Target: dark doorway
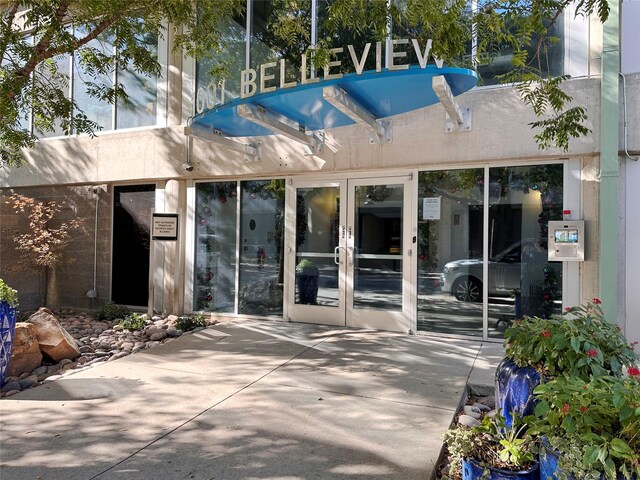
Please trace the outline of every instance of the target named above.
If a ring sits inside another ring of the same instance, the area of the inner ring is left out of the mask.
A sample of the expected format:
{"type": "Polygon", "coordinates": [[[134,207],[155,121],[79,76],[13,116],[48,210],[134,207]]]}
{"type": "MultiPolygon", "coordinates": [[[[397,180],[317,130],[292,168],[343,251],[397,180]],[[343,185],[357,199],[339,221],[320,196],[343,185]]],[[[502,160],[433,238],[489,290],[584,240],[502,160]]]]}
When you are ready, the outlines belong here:
{"type": "Polygon", "coordinates": [[[155,185],[118,186],[114,187],[113,226],[112,298],[114,303],[132,306],[148,306],[149,265],[150,251],[150,230],[151,212],[155,205],[155,185]]]}

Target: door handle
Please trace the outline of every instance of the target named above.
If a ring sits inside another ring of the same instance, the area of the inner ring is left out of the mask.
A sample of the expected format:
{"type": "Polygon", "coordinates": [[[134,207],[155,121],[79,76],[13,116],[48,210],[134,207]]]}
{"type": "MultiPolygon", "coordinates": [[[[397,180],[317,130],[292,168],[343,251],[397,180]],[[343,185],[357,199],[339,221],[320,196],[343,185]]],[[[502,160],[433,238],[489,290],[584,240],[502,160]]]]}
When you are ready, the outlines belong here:
{"type": "Polygon", "coordinates": [[[339,249],[345,247],[337,246],[334,250],[334,262],[336,265],[340,265],[339,253],[339,249]]]}

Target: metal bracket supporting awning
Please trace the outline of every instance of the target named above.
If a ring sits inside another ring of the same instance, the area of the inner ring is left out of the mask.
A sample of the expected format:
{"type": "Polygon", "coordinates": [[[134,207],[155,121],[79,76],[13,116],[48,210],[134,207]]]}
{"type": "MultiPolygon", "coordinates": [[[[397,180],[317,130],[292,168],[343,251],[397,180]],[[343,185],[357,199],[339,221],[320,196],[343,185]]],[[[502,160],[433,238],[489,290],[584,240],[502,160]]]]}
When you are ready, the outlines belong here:
{"type": "Polygon", "coordinates": [[[259,142],[248,144],[233,140],[224,136],[222,131],[214,129],[210,132],[202,129],[189,126],[184,127],[184,134],[190,137],[194,137],[205,140],[243,154],[245,162],[261,161],[261,150],[259,142]]]}
{"type": "Polygon", "coordinates": [[[437,95],[447,114],[447,120],[445,129],[446,133],[466,131],[471,131],[472,127],[472,112],[470,107],[460,107],[457,103],[451,91],[451,89],[446,79],[443,75],[432,76],[432,87],[435,94],[437,95]]]}
{"type": "Polygon", "coordinates": [[[242,104],[237,106],[237,115],[251,122],[273,131],[286,137],[307,147],[311,154],[314,155],[322,152],[324,147],[324,142],[317,138],[314,134],[308,135],[304,126],[303,126],[283,115],[272,112],[261,106],[248,104],[242,104]]]}
{"type": "Polygon", "coordinates": [[[384,144],[392,143],[392,122],[379,120],[368,110],[364,107],[355,99],[348,94],[345,90],[334,85],[323,87],[323,98],[334,107],[360,125],[368,129],[371,133],[370,139],[371,143],[384,144]]]}

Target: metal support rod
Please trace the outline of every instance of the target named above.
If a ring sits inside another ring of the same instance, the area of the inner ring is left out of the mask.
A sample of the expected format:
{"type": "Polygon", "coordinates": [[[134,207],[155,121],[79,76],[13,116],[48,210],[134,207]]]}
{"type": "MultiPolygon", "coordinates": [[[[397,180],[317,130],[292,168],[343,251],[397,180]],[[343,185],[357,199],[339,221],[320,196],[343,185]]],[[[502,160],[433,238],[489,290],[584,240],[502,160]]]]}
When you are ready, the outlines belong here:
{"type": "MultiPolygon", "coordinates": [[[[281,120],[277,118],[277,114],[270,113],[265,108],[247,104],[242,104],[237,107],[237,112],[238,116],[283,135],[295,141],[314,149],[317,143],[315,138],[304,133],[304,127],[295,128],[281,120]]],[[[292,123],[297,123],[288,119],[292,123]]]]}
{"type": "Polygon", "coordinates": [[[455,100],[448,83],[443,75],[437,75],[432,78],[432,87],[450,118],[455,121],[458,125],[462,125],[464,122],[463,113],[455,100]]]}
{"type": "Polygon", "coordinates": [[[248,156],[254,157],[259,160],[260,156],[260,153],[257,145],[251,145],[232,140],[215,131],[210,132],[197,128],[186,126],[184,129],[184,134],[188,136],[196,137],[222,146],[229,149],[240,152],[248,156]]]}
{"type": "Polygon", "coordinates": [[[380,137],[385,137],[386,133],[385,128],[378,122],[373,114],[364,107],[356,100],[348,95],[346,91],[335,86],[323,87],[323,98],[337,109],[360,125],[367,128],[380,137]]]}

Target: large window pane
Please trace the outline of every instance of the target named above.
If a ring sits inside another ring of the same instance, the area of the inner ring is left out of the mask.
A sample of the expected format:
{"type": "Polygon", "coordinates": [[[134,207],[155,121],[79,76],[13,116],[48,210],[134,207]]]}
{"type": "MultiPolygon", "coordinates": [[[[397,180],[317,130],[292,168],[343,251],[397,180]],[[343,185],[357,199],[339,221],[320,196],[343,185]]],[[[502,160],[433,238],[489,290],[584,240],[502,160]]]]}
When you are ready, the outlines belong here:
{"type": "MultiPolygon", "coordinates": [[[[553,25],[549,26],[548,38],[553,38],[558,41],[547,41],[545,45],[541,47],[539,52],[540,58],[531,61],[530,66],[540,69],[542,75],[558,76],[564,74],[564,51],[565,47],[564,36],[564,14],[561,14],[553,25]]],[[[513,48],[509,45],[497,43],[489,47],[481,60],[481,64],[477,68],[482,85],[493,85],[499,83],[498,76],[513,70],[513,48]]],[[[538,47],[535,35],[528,50],[530,58],[534,55],[538,47]]]]}
{"type": "MultiPolygon", "coordinates": [[[[281,58],[285,60],[287,68],[285,82],[291,82],[299,77],[299,68],[301,64],[301,55],[306,51],[310,44],[311,34],[311,0],[254,0],[252,4],[251,43],[251,57],[250,62],[251,68],[259,70],[260,65],[270,62],[279,62],[281,58]]],[[[280,63],[269,69],[267,75],[274,75],[274,79],[265,83],[267,87],[280,86],[280,63]]]]}
{"type": "Polygon", "coordinates": [[[201,183],[196,185],[196,244],[193,310],[234,313],[235,309],[236,240],[237,182],[220,182],[218,183],[201,183]]]}
{"type": "MultiPolygon", "coordinates": [[[[127,101],[118,100],[117,107],[117,120],[116,124],[118,129],[156,125],[157,95],[157,76],[136,72],[131,61],[126,70],[121,68],[118,71],[118,80],[123,86],[128,95],[127,101]]],[[[137,41],[157,58],[158,35],[146,35],[137,41]]]]}
{"type": "Polygon", "coordinates": [[[239,313],[249,314],[281,316],[283,311],[283,288],[284,262],[283,252],[284,230],[284,211],[285,185],[284,180],[261,180],[241,182],[240,287],[239,313]]]}
{"type": "MultiPolygon", "coordinates": [[[[73,89],[74,99],[80,108],[90,120],[97,122],[104,130],[113,130],[113,105],[106,101],[89,94],[88,89],[96,91],[100,88],[113,88],[113,74],[96,72],[80,59],[91,50],[97,56],[113,56],[113,50],[112,40],[106,33],[91,41],[80,51],[74,54],[74,62],[73,89]]],[[[84,32],[77,32],[78,37],[84,32]]]]}
{"type": "Polygon", "coordinates": [[[229,19],[225,26],[221,28],[221,40],[224,45],[216,54],[214,59],[203,58],[198,60],[196,70],[196,82],[197,86],[196,97],[196,114],[211,108],[222,101],[223,95],[225,102],[240,96],[240,72],[246,68],[246,30],[244,18],[229,19]],[[224,78],[224,86],[219,82],[224,78]]]}
{"type": "MultiPolygon", "coordinates": [[[[65,98],[69,98],[70,82],[70,59],[68,54],[64,54],[55,57],[40,65],[35,76],[36,82],[46,85],[48,84],[61,90],[65,98]]],[[[60,119],[54,120],[54,131],[42,131],[36,128],[34,129],[34,133],[40,138],[59,136],[66,134],[62,128],[60,119]]],[[[38,123],[36,118],[33,123],[38,123]]]]}
{"type": "Polygon", "coordinates": [[[353,266],[353,309],[374,309],[392,311],[402,311],[403,275],[403,247],[402,242],[404,185],[366,185],[355,187],[355,206],[353,266]]]}
{"type": "Polygon", "coordinates": [[[513,319],[526,315],[547,318],[562,311],[562,262],[548,262],[548,221],[562,219],[563,186],[563,165],[553,165],[517,167],[502,167],[490,169],[489,249],[489,336],[501,336],[505,326],[513,319]]]}
{"type": "Polygon", "coordinates": [[[482,336],[482,328],[483,212],[484,178],[483,169],[469,169],[426,172],[419,173],[418,234],[418,330],[456,334],[482,336]]]}
{"type": "Polygon", "coordinates": [[[322,187],[298,188],[296,196],[296,304],[314,304],[337,307],[339,302],[338,280],[339,276],[339,266],[336,262],[339,239],[339,210],[340,206],[339,187],[335,186],[322,187]]]}

